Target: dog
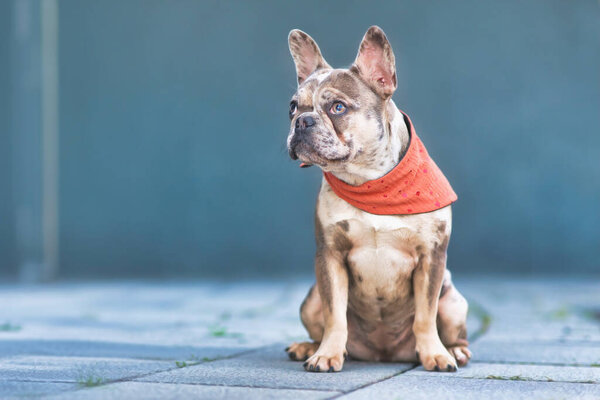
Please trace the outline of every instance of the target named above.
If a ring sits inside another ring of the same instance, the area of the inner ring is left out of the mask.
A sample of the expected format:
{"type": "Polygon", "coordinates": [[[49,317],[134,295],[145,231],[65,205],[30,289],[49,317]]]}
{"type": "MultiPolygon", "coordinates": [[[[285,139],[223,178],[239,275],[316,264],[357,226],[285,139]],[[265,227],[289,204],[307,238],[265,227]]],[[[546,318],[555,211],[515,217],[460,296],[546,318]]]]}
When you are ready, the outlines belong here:
{"type": "Polygon", "coordinates": [[[291,100],[289,114],[292,125],[286,142],[290,157],[302,161],[301,167],[315,165],[322,169],[324,175],[317,201],[315,216],[316,253],[315,262],[316,282],[301,305],[300,316],[312,342],[292,343],[286,350],[291,360],[304,361],[305,370],[313,372],[340,372],[347,356],[357,360],[392,362],[420,362],[426,370],[453,372],[470,361],[471,353],[468,348],[466,324],[468,304],[452,283],[450,274],[446,267],[446,253],[451,231],[451,204],[456,196],[418,138],[409,118],[397,108],[392,99],[397,83],[394,52],[385,34],[378,26],[372,26],[365,34],[354,62],[349,69],[334,69],[325,61],[317,44],[310,36],[299,30],[291,30],[288,39],[290,51],[296,68],[298,87],[291,100]]]}

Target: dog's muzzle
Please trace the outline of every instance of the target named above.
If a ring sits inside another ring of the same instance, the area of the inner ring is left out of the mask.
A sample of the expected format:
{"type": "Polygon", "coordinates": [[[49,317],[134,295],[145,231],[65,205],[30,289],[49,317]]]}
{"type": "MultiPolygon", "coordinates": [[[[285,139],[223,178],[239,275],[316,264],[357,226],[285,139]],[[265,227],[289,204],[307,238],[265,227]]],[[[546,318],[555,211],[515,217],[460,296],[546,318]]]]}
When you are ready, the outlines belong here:
{"type": "Polygon", "coordinates": [[[298,158],[296,151],[296,147],[303,141],[305,140],[305,136],[310,133],[311,128],[316,125],[316,121],[312,116],[308,115],[300,115],[296,120],[294,128],[294,135],[291,140],[289,150],[289,155],[293,160],[297,160],[298,158]]]}

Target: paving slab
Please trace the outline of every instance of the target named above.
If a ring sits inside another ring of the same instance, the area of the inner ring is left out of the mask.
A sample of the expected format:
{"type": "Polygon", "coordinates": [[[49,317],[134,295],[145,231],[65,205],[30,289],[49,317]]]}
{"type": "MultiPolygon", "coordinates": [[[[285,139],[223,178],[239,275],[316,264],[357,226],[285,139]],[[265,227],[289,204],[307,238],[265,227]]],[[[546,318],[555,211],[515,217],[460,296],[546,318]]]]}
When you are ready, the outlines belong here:
{"type": "MultiPolygon", "coordinates": [[[[452,378],[458,378],[497,379],[501,380],[524,381],[561,382],[586,383],[600,383],[600,367],[581,367],[523,364],[501,364],[472,362],[464,367],[460,367],[458,371],[452,374],[452,378]]],[[[436,376],[447,377],[447,374],[436,372],[425,371],[422,366],[418,367],[405,373],[406,376],[417,376],[434,377],[436,376]]]]}
{"type": "Polygon", "coordinates": [[[591,345],[588,343],[576,343],[542,342],[538,341],[526,342],[498,341],[488,340],[484,337],[471,345],[474,361],[488,362],[513,363],[546,364],[579,365],[587,366],[596,365],[600,365],[600,345],[591,345]]]}
{"type": "Polygon", "coordinates": [[[551,341],[567,343],[586,342],[592,345],[600,345],[600,324],[586,321],[548,321],[538,317],[537,321],[529,317],[524,320],[513,319],[509,321],[504,321],[497,317],[492,320],[491,328],[486,334],[484,339],[490,341],[542,341],[547,342],[551,341]]]}
{"type": "Polygon", "coordinates": [[[487,379],[463,379],[452,377],[430,376],[407,376],[403,374],[350,393],[339,398],[350,400],[394,399],[427,400],[435,399],[454,400],[522,400],[565,400],[569,399],[588,400],[596,400],[600,398],[600,385],[593,384],[550,382],[516,381],[487,379]]]}
{"type": "Polygon", "coordinates": [[[122,382],[94,388],[89,388],[63,393],[59,395],[44,397],[44,399],[51,400],[102,400],[109,399],[113,400],[128,399],[160,400],[201,399],[225,399],[229,400],[266,399],[324,399],[333,397],[341,393],[333,391],[300,390],[219,386],[154,383],[122,382]]]}
{"type": "Polygon", "coordinates": [[[137,377],[146,374],[176,368],[174,362],[110,358],[39,356],[19,356],[0,359],[0,382],[11,380],[44,381],[71,382],[84,382],[89,379],[93,381],[97,380],[106,381],[137,377]]]}
{"type": "Polygon", "coordinates": [[[151,375],[137,379],[137,381],[175,383],[199,383],[213,385],[246,386],[257,387],[309,389],[348,391],[369,383],[390,377],[412,368],[414,364],[390,363],[369,363],[348,360],[345,364],[343,371],[339,373],[311,373],[304,370],[301,362],[290,361],[283,349],[287,345],[281,344],[266,348],[241,356],[151,375]]]}
{"type": "Polygon", "coordinates": [[[294,338],[306,334],[298,318],[298,309],[302,299],[302,292],[308,291],[309,283],[259,282],[227,284],[215,282],[207,283],[116,283],[39,285],[18,287],[0,287],[0,304],[4,305],[0,318],[0,324],[9,323],[17,329],[0,332],[0,339],[57,340],[80,340],[84,338],[89,341],[179,346],[258,347],[280,341],[284,338],[294,338]],[[262,329],[266,323],[274,329],[262,329]]]}
{"type": "Polygon", "coordinates": [[[7,400],[29,398],[38,398],[44,395],[63,392],[68,390],[72,390],[78,388],[77,384],[63,383],[35,382],[21,381],[4,381],[0,383],[0,399],[7,400]]]}
{"type": "Polygon", "coordinates": [[[225,357],[245,352],[249,349],[237,347],[233,348],[215,346],[211,347],[203,346],[166,346],[137,343],[102,342],[79,340],[14,340],[0,339],[0,361],[3,357],[19,355],[28,355],[80,357],[107,357],[164,360],[185,360],[191,358],[208,358],[212,359],[225,357]]]}

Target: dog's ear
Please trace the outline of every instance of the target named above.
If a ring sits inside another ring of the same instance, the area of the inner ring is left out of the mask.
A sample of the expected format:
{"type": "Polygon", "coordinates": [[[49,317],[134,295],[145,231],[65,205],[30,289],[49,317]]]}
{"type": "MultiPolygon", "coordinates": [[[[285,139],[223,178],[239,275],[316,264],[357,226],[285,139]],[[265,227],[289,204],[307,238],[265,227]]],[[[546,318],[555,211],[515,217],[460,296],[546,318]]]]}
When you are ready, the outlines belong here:
{"type": "Polygon", "coordinates": [[[395,61],[395,57],[390,44],[383,30],[377,26],[372,26],[367,31],[360,45],[357,57],[354,64],[362,78],[381,96],[387,99],[393,94],[397,87],[397,83],[395,61]]]}
{"type": "Polygon", "coordinates": [[[315,41],[306,33],[298,29],[294,29],[289,33],[288,42],[290,51],[296,66],[298,84],[302,83],[308,76],[318,69],[325,68],[331,68],[323,57],[319,48],[315,41]]]}

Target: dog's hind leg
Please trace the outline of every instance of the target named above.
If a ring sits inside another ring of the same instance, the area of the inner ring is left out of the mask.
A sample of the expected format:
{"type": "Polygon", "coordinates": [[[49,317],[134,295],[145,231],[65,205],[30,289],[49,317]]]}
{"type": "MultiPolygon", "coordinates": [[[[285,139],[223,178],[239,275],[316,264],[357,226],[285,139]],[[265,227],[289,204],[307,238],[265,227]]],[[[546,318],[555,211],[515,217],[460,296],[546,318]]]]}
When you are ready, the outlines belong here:
{"type": "Polygon", "coordinates": [[[448,350],[455,358],[459,366],[466,365],[471,357],[471,353],[468,347],[466,323],[468,307],[467,302],[454,286],[450,280],[448,272],[443,283],[441,296],[439,300],[438,307],[437,323],[438,331],[441,341],[448,350]]]}
{"type": "Polygon", "coordinates": [[[289,357],[293,360],[302,361],[307,359],[313,355],[319,347],[324,331],[324,319],[322,311],[322,305],[317,283],[311,287],[311,288],[301,306],[300,311],[301,320],[309,335],[313,342],[308,342],[292,343],[286,350],[289,357]]]}

